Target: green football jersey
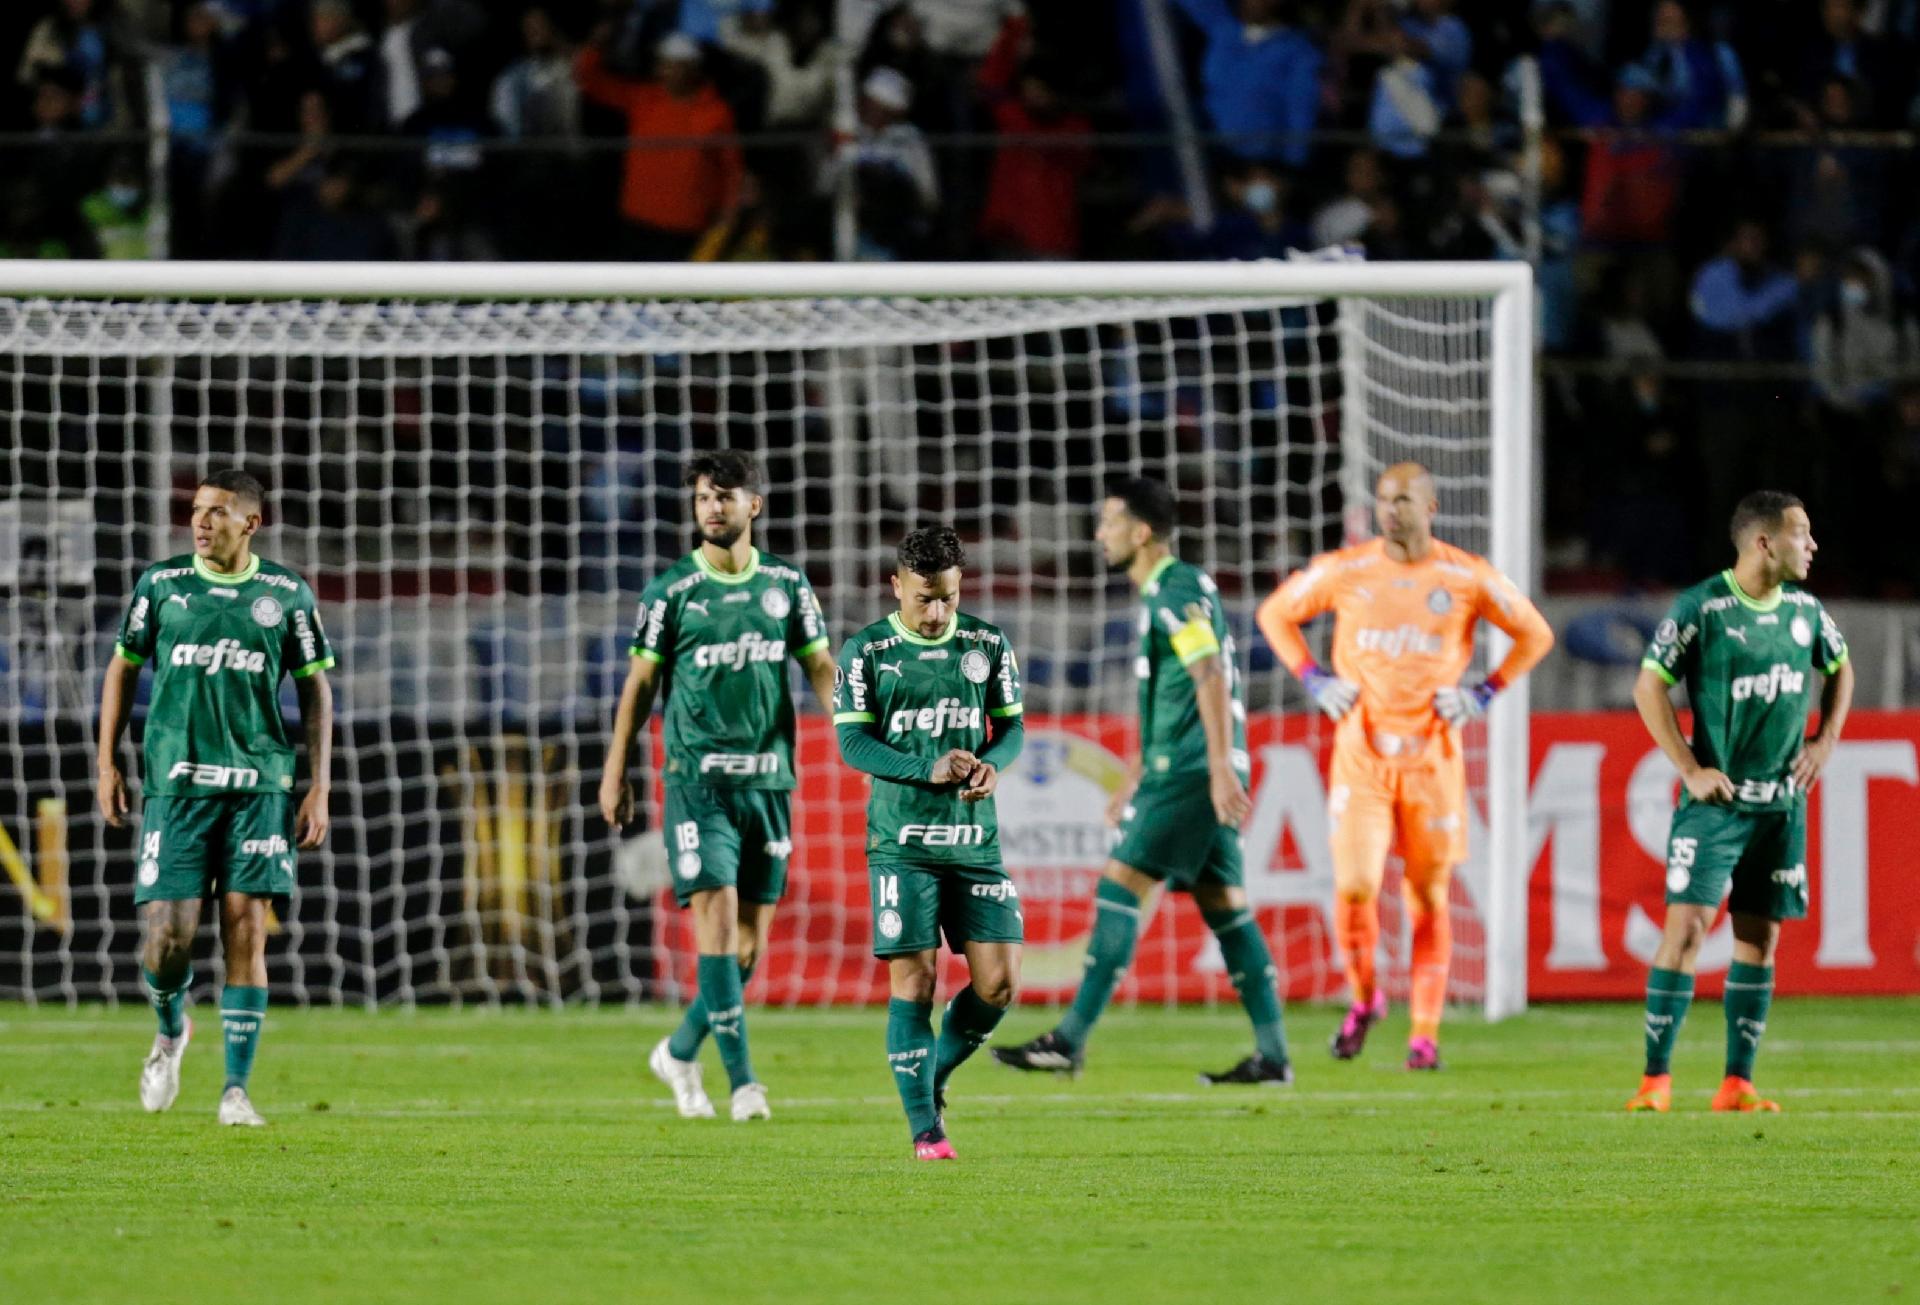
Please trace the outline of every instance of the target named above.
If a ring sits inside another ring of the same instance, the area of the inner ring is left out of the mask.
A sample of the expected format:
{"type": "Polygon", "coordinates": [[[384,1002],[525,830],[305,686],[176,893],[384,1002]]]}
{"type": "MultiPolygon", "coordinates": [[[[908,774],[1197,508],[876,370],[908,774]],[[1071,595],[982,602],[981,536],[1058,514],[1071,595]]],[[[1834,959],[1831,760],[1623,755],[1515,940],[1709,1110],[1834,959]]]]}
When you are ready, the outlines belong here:
{"type": "MultiPolygon", "coordinates": [[[[911,632],[895,614],[856,633],[843,647],[836,677],[834,724],[860,723],[893,748],[930,761],[957,747],[977,754],[990,743],[989,722],[1023,714],[1022,685],[1015,655],[1002,630],[966,614],[957,614],[945,634],[932,640],[911,632]]],[[[965,803],[954,785],[935,786],[874,778],[867,814],[869,861],[898,857],[918,862],[992,867],[1001,864],[994,799],[965,803]]]]}
{"type": "Polygon", "coordinates": [[[753,549],[750,565],[737,575],[715,571],[698,548],[657,577],[640,598],[631,654],[662,663],[667,782],[785,790],[794,787],[793,753],[797,722],[785,665],[789,655],[800,659],[828,646],[824,620],[808,579],[797,567],[753,549]]]}
{"type": "Polygon", "coordinates": [[[143,750],[144,792],[149,797],[202,797],[229,793],[291,791],[295,776],[295,755],[280,710],[279,692],[282,675],[304,678],[335,664],[312,591],[293,571],[255,556],[244,571],[233,576],[214,571],[192,553],[154,564],[140,577],[119,631],[116,655],[136,664],[152,664],[154,680],[145,723],[143,750]]]}
{"type": "Polygon", "coordinates": [[[1246,744],[1246,714],[1235,648],[1215,583],[1200,569],[1169,556],[1157,565],[1142,587],[1138,620],[1140,644],[1134,667],[1138,685],[1143,777],[1207,771],[1207,743],[1188,666],[1211,653],[1217,655],[1228,682],[1231,697],[1232,763],[1244,778],[1251,773],[1246,744]]]}
{"type": "Polygon", "coordinates": [[[1671,685],[1684,679],[1693,716],[1691,748],[1702,765],[1725,772],[1735,785],[1734,808],[1754,811],[1785,810],[1802,796],[1791,783],[1790,763],[1803,746],[1809,716],[1816,699],[1811,671],[1830,674],[1848,659],[1844,638],[1817,598],[1788,583],[1768,603],[1757,602],[1740,590],[1730,570],[1681,592],[1656,630],[1642,663],[1671,685]]]}

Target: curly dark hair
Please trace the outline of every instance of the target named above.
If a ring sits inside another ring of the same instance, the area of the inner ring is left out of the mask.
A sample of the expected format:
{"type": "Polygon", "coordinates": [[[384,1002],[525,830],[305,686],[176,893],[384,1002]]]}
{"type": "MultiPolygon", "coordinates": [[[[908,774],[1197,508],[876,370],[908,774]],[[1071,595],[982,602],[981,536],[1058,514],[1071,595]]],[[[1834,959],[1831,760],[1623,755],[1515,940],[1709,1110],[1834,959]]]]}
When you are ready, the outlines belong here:
{"type": "Polygon", "coordinates": [[[1155,537],[1164,541],[1169,537],[1176,523],[1177,512],[1173,491],[1165,481],[1141,477],[1120,480],[1108,490],[1108,496],[1122,501],[1129,515],[1149,527],[1155,537]]]}
{"type": "Polygon", "coordinates": [[[1787,510],[1797,507],[1804,508],[1804,503],[1799,497],[1783,491],[1761,490],[1749,494],[1737,504],[1730,522],[1730,536],[1737,549],[1747,536],[1756,529],[1774,530],[1780,527],[1787,510]]]}
{"type": "Polygon", "coordinates": [[[761,477],[757,461],[752,454],[736,449],[720,449],[696,454],[688,462],[683,484],[688,489],[695,488],[699,480],[704,477],[720,490],[742,489],[751,494],[761,494],[761,477]]]}
{"type": "Polygon", "coordinates": [[[266,490],[261,481],[241,468],[230,468],[210,473],[201,480],[198,487],[209,487],[235,494],[240,499],[258,509],[264,506],[266,490]]]}
{"type": "Polygon", "coordinates": [[[965,567],[966,557],[960,536],[948,526],[927,526],[912,531],[901,540],[897,550],[898,567],[901,571],[931,577],[950,569],[965,567]]]}

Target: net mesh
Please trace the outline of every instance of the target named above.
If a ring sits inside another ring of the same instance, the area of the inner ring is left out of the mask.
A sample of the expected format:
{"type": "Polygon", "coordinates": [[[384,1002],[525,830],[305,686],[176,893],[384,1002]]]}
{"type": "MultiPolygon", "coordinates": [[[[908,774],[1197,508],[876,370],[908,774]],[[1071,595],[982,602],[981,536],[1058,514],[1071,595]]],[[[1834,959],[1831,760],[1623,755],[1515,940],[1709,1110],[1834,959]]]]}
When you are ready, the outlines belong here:
{"type": "MultiPolygon", "coordinates": [[[[837,641],[888,610],[892,545],[911,526],[944,520],[969,540],[966,606],[1009,630],[1027,671],[1029,747],[1000,794],[1005,854],[1027,909],[1029,999],[1071,996],[1108,840],[1101,811],[1132,743],[1134,597],[1090,547],[1100,488],[1123,473],[1169,477],[1182,505],[1178,549],[1220,584],[1248,694],[1259,806],[1246,831],[1249,890],[1291,996],[1336,993],[1319,759],[1326,736],[1252,627],[1252,609],[1282,574],[1369,528],[1364,490],[1383,465],[1412,456],[1437,473],[1444,538],[1480,553],[1489,543],[1491,303],[1488,299],[874,299],[484,303],[0,301],[0,392],[8,396],[0,519],[0,830],[0,996],[72,1001],[138,993],[131,834],[95,816],[91,781],[98,688],[125,597],[146,564],[191,547],[181,527],[194,486],[209,470],[244,464],[271,492],[258,551],[313,583],[336,647],[337,741],[331,842],[300,860],[300,890],[269,944],[276,999],[320,1003],[676,999],[689,983],[687,922],[671,906],[657,833],[610,837],[593,799],[639,588],[692,544],[681,475],[691,452],[726,445],[757,452],[769,487],[757,543],[809,572],[837,641]]],[[[751,998],[785,1004],[884,997],[868,938],[861,782],[838,762],[823,718],[795,674],[803,721],[792,884],[751,998]]],[[[1189,904],[1169,903],[1146,930],[1123,1000],[1232,1000],[1217,954],[1189,904]]],[[[1486,977],[1475,864],[1456,887],[1455,1000],[1478,1001],[1486,977]]],[[[1388,893],[1387,983],[1405,990],[1405,927],[1388,893]]],[[[1473,786],[1484,813],[1484,740],[1471,740],[1473,786]]],[[[219,982],[217,950],[202,936],[201,981],[219,982]]]]}

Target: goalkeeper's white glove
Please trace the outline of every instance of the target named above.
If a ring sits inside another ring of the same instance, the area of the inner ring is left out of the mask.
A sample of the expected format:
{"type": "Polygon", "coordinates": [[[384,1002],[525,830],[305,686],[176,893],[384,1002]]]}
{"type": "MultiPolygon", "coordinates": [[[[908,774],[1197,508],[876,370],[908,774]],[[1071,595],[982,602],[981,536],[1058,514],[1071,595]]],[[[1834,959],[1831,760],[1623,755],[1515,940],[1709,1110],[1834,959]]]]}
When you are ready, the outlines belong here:
{"type": "Polygon", "coordinates": [[[1354,707],[1359,694],[1359,686],[1310,663],[1301,676],[1302,683],[1317,708],[1331,719],[1338,721],[1354,707]]]}
{"type": "Polygon", "coordinates": [[[1435,712],[1451,726],[1461,727],[1484,717],[1488,705],[1501,686],[1490,678],[1477,684],[1464,684],[1443,688],[1436,692],[1433,702],[1435,712]]]}

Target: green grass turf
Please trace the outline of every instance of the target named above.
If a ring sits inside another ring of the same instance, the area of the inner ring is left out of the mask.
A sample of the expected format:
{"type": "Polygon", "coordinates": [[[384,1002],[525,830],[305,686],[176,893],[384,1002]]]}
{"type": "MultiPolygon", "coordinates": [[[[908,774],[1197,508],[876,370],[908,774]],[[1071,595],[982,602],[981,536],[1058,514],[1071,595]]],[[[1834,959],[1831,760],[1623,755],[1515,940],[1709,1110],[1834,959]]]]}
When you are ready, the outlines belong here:
{"type": "MultiPolygon", "coordinates": [[[[767,1125],[678,1120],[642,1062],[673,1016],[663,1011],[273,1012],[253,1082],[267,1130],[221,1130],[212,1119],[221,1066],[217,1013],[203,1006],[179,1104],[163,1117],[140,1113],[134,1088],[151,1021],[145,1011],[0,1009],[0,1302],[440,1301],[941,1301],[1714,1301],[1827,1305],[1920,1296],[1920,999],[1778,1001],[1759,1074],[1788,1112],[1768,1117],[1710,1115],[1724,1032],[1717,1002],[1699,1003],[1682,1037],[1674,1114],[1631,1118],[1618,1109],[1638,1079],[1639,1013],[1628,1007],[1548,1007],[1497,1027],[1459,1016],[1447,1028],[1445,1073],[1415,1077],[1397,1067],[1404,1022],[1391,1020],[1362,1061],[1335,1065],[1322,1050],[1335,1016],[1323,1007],[1289,1011],[1301,1081],[1292,1091],[1199,1088],[1195,1068],[1222,1068],[1243,1053],[1244,1025],[1236,1011],[1117,1012],[1100,1028],[1089,1072],[1078,1082],[1017,1076],[980,1057],[957,1077],[949,1122],[961,1163],[915,1165],[881,1052],[884,1018],[879,1011],[753,1012],[750,1037],[776,1113],[767,1125]]],[[[1018,1012],[1006,1030],[1023,1038],[1045,1027],[1044,1013],[1018,1012]]]]}

